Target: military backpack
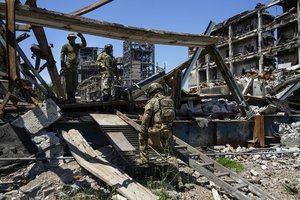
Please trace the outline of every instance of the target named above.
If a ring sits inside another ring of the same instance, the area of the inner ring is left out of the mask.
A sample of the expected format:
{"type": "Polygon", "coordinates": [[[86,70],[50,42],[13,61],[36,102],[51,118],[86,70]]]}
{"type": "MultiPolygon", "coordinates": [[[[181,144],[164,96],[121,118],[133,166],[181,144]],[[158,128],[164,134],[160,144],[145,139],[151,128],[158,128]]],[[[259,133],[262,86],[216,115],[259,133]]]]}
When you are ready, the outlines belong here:
{"type": "Polygon", "coordinates": [[[175,118],[175,107],[174,102],[170,97],[166,96],[163,97],[159,99],[160,112],[161,120],[162,124],[168,125],[173,123],[173,122],[175,118]]]}

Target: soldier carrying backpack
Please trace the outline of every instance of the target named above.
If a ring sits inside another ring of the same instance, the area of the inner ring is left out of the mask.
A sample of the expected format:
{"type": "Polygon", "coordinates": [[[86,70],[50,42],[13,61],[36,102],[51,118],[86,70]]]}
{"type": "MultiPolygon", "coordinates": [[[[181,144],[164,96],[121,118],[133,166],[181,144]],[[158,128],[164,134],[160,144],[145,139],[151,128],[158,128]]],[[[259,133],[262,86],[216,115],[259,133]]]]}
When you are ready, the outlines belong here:
{"type": "Polygon", "coordinates": [[[150,98],[149,102],[146,104],[144,113],[142,118],[141,129],[139,136],[140,158],[139,163],[148,163],[148,155],[147,146],[150,145],[159,152],[164,154],[166,159],[171,167],[170,169],[176,183],[178,189],[182,189],[183,185],[181,177],[179,173],[177,160],[174,156],[173,151],[173,122],[175,118],[175,108],[173,100],[169,97],[163,95],[163,88],[161,84],[157,83],[153,83],[148,87],[147,94],[150,98]]]}

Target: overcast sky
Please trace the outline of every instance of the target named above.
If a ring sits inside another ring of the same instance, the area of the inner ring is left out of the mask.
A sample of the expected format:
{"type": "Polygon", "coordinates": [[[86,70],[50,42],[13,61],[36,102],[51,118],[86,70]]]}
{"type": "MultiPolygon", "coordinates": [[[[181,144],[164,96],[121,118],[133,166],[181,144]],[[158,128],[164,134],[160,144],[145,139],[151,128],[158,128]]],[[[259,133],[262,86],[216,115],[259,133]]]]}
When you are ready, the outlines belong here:
{"type": "MultiPolygon", "coordinates": [[[[184,1],[180,0],[116,0],[83,16],[86,17],[104,21],[126,25],[152,29],[171,31],[186,33],[198,34],[204,32],[210,20],[219,23],[232,16],[247,10],[252,10],[258,2],[265,4],[272,2],[270,0],[188,0],[184,1]]],[[[187,59],[187,47],[183,47],[163,45],[156,45],[155,57],[155,61],[160,66],[167,65],[167,72],[182,63],[187,59]]],[[[37,0],[38,6],[39,7],[60,12],[68,13],[82,8],[97,1],[98,0],[37,0]]],[[[64,31],[46,28],[46,34],[49,42],[55,46],[52,49],[57,65],[58,69],[60,69],[59,57],[61,46],[67,42],[67,36],[68,32],[64,31]]],[[[88,46],[93,46],[102,47],[109,42],[114,45],[114,57],[121,57],[123,48],[122,41],[88,35],[84,35],[87,40],[88,46]]],[[[32,36],[20,44],[30,59],[31,53],[29,49],[32,43],[37,43],[34,37],[33,33],[28,33],[32,36]]],[[[47,82],[51,82],[46,70],[41,74],[47,82]]],[[[279,8],[274,8],[272,14],[280,13],[279,8]]],[[[23,4],[25,0],[20,0],[23,4]]],[[[77,37],[77,42],[81,41],[77,37]]]]}

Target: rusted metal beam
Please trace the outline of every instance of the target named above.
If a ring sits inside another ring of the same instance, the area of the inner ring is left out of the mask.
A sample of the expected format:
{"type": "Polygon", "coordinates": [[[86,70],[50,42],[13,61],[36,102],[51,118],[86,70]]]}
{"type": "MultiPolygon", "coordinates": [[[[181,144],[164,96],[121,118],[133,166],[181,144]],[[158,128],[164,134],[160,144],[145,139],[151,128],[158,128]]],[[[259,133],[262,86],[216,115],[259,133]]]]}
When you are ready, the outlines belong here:
{"type": "Polygon", "coordinates": [[[254,116],[255,127],[254,128],[254,133],[253,140],[258,142],[260,147],[264,147],[265,145],[265,141],[264,124],[264,116],[262,115],[258,115],[254,116]]]}
{"type": "MultiPolygon", "coordinates": [[[[178,33],[174,32],[157,30],[151,30],[142,28],[126,26],[120,24],[105,22],[73,15],[50,11],[43,9],[30,7],[22,5],[18,5],[16,9],[16,20],[38,26],[43,26],[70,31],[79,32],[116,39],[150,43],[155,44],[162,44],[180,46],[195,46],[200,47],[218,43],[220,38],[216,37],[193,34],[178,33]]],[[[0,14],[4,15],[5,4],[0,3],[0,14]]]]}
{"type": "Polygon", "coordinates": [[[79,10],[75,11],[69,14],[73,15],[77,15],[79,16],[85,14],[94,10],[109,3],[113,1],[114,0],[101,0],[95,3],[85,7],[79,10]]]}

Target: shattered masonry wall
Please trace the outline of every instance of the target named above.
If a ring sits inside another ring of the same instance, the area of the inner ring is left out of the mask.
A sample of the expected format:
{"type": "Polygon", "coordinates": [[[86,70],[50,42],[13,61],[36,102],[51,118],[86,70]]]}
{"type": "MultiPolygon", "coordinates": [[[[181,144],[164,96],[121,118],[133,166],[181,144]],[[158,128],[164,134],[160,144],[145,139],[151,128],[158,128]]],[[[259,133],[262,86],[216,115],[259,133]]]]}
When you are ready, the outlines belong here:
{"type": "Polygon", "coordinates": [[[235,36],[243,34],[253,30],[257,28],[258,20],[256,17],[252,17],[250,18],[246,18],[246,19],[235,24],[233,24],[232,28],[233,32],[233,36],[235,36]]]}
{"type": "Polygon", "coordinates": [[[233,74],[235,75],[238,74],[242,74],[243,70],[246,70],[257,69],[258,63],[258,61],[256,57],[252,57],[254,58],[247,60],[247,62],[242,61],[240,62],[235,62],[233,66],[234,66],[233,70],[233,74]],[[241,66],[243,67],[240,67],[241,66]]]}
{"type": "Polygon", "coordinates": [[[258,42],[257,38],[256,37],[252,37],[244,40],[238,40],[234,42],[233,43],[233,56],[238,56],[239,54],[246,55],[247,53],[256,52],[257,52],[258,48],[257,44],[258,42]]]}
{"type": "MultiPolygon", "coordinates": [[[[248,70],[253,69],[257,71],[264,69],[265,63],[270,47],[272,48],[272,55],[278,60],[278,64],[285,63],[290,63],[291,65],[295,65],[299,63],[298,52],[298,43],[297,39],[298,33],[297,14],[297,1],[285,1],[284,3],[275,5],[283,7],[283,13],[277,8],[279,12],[277,16],[273,16],[263,9],[261,17],[262,23],[261,32],[259,31],[258,22],[259,18],[258,9],[243,12],[227,19],[216,25],[211,35],[223,37],[223,40],[216,45],[228,66],[233,66],[232,71],[235,76],[240,76],[244,70],[242,69],[248,70]],[[260,32],[262,37],[261,46],[262,54],[259,54],[258,41],[260,32]],[[229,47],[232,46],[232,57],[230,57],[229,47]],[[232,32],[231,41],[229,37],[230,27],[231,27],[232,32]],[[259,60],[261,58],[265,61],[260,65],[259,60]]],[[[216,76],[206,71],[207,65],[208,63],[211,69],[215,67],[212,60],[207,63],[203,60],[200,60],[198,64],[199,68],[194,70],[198,70],[199,75],[197,76],[200,80],[189,81],[189,87],[195,86],[197,82],[202,83],[208,80],[222,79],[218,72],[216,76]],[[208,73],[209,77],[205,77],[208,73]]],[[[189,53],[192,53],[191,48],[189,53]]]]}

